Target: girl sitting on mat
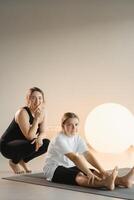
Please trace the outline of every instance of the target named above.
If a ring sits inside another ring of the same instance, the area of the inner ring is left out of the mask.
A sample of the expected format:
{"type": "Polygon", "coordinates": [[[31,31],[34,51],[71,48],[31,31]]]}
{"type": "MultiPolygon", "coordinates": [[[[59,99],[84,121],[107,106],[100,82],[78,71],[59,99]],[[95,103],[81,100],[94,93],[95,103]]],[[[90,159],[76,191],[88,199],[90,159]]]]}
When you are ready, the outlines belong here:
{"type": "Polygon", "coordinates": [[[2,136],[0,140],[0,150],[3,156],[9,159],[9,164],[12,169],[14,173],[19,174],[24,172],[31,172],[28,168],[26,164],[29,161],[36,157],[37,157],[46,152],[49,144],[49,140],[47,138],[46,140],[45,127],[45,115],[44,104],[45,106],[44,94],[42,90],[36,87],[34,87],[29,89],[27,96],[27,106],[21,108],[17,111],[13,120],[5,132],[2,136]]]}
{"type": "Polygon", "coordinates": [[[47,153],[45,157],[45,165],[43,169],[45,178],[50,181],[58,183],[73,185],[80,185],[78,186],[97,188],[104,187],[110,190],[114,190],[115,186],[122,186],[127,188],[132,186],[132,182],[134,178],[134,168],[131,169],[128,174],[122,177],[118,177],[118,170],[116,166],[111,173],[104,170],[100,165],[93,155],[89,150],[84,140],[79,136],[77,132],[78,130],[79,120],[78,116],[74,113],[69,112],[64,114],[62,118],[61,127],[62,125],[62,131],[50,142],[49,147],[47,153]],[[89,163],[96,169],[89,169],[89,163]]]}

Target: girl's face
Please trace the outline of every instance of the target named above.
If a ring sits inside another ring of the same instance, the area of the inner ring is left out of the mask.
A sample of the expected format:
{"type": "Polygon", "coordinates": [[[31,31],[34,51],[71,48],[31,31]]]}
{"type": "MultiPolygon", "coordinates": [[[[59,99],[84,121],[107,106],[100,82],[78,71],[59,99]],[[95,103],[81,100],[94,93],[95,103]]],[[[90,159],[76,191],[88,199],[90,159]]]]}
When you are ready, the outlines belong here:
{"type": "Polygon", "coordinates": [[[29,99],[30,108],[34,111],[37,107],[43,103],[43,97],[41,93],[37,91],[34,91],[31,95],[29,99]]]}
{"type": "Polygon", "coordinates": [[[79,120],[76,118],[72,118],[68,119],[65,123],[64,125],[63,123],[63,131],[64,131],[66,135],[70,136],[75,134],[75,132],[76,134],[78,130],[79,120]]]}

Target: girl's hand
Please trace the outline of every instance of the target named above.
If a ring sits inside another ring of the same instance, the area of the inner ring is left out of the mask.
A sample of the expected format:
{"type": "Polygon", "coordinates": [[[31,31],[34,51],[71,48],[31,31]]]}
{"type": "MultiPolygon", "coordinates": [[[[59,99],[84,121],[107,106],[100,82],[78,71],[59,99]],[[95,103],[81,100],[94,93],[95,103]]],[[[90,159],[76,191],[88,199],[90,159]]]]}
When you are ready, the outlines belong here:
{"type": "MultiPolygon", "coordinates": [[[[103,177],[102,178],[104,179],[109,176],[111,175],[112,171],[108,171],[110,170],[106,171],[103,171],[102,174],[103,177]]],[[[115,169],[118,173],[118,166],[115,166],[115,169]]]]}
{"type": "Polygon", "coordinates": [[[95,175],[90,171],[87,175],[88,179],[88,184],[91,184],[89,183],[94,184],[95,179],[99,181],[102,179],[100,178],[99,177],[95,175]]]}
{"type": "Polygon", "coordinates": [[[102,178],[105,179],[106,177],[111,175],[111,172],[109,171],[103,171],[102,174],[102,178]]]}

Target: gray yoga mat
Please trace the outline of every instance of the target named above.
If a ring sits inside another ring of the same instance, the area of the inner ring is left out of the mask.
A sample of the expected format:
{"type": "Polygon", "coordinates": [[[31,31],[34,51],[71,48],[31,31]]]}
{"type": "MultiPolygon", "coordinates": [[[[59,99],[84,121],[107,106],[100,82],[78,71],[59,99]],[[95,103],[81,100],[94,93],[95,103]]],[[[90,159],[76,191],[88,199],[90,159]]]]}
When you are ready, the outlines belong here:
{"type": "MultiPolygon", "coordinates": [[[[14,181],[22,182],[39,185],[50,187],[52,187],[69,190],[81,192],[94,194],[97,195],[109,196],[110,197],[119,198],[123,199],[134,200],[134,185],[133,187],[128,189],[129,188],[115,188],[115,190],[113,191],[109,191],[104,188],[100,189],[95,189],[82,187],[78,186],[74,186],[63,184],[53,183],[46,180],[45,179],[43,175],[43,173],[35,173],[37,174],[32,174],[18,175],[2,178],[4,179],[14,181]]],[[[119,170],[119,175],[121,175],[121,176],[127,173],[130,170],[127,168],[123,168],[119,170]]]]}

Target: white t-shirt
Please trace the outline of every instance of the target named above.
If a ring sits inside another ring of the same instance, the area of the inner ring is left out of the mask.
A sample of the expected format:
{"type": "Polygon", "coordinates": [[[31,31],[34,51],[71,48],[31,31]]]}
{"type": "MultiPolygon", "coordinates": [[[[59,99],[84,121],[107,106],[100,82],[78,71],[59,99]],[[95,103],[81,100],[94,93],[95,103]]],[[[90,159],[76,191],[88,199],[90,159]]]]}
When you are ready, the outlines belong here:
{"type": "Polygon", "coordinates": [[[65,154],[72,152],[82,154],[86,151],[88,150],[88,148],[84,140],[77,134],[70,136],[65,135],[65,134],[61,132],[53,139],[52,139],[49,145],[48,150],[45,156],[45,164],[43,170],[44,174],[46,179],[51,181],[52,178],[56,168],[59,166],[63,166],[68,168],[71,167],[75,166],[75,165],[70,159],[65,156],[65,154]]]}

